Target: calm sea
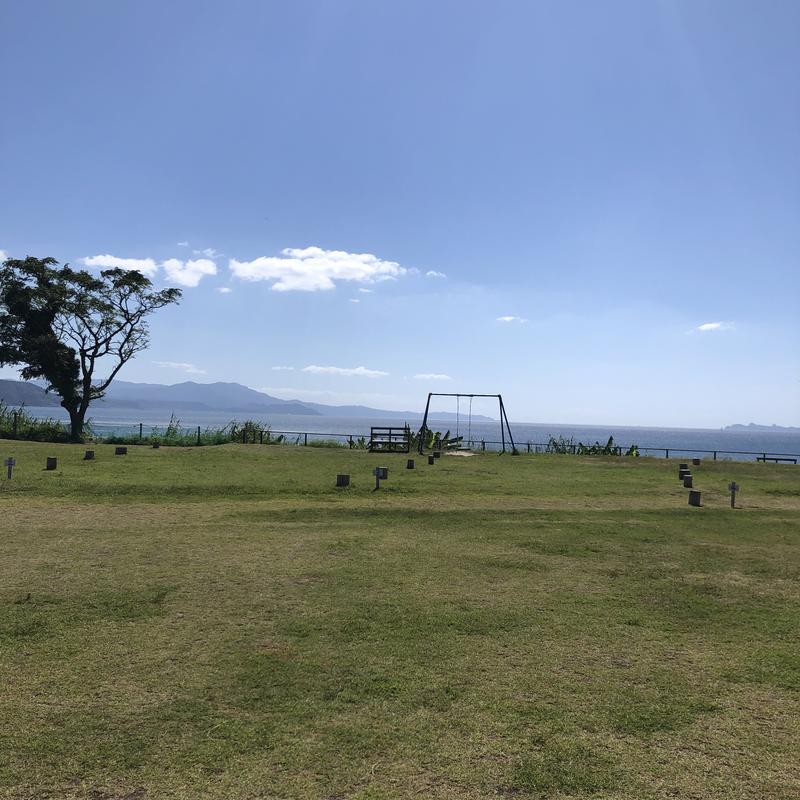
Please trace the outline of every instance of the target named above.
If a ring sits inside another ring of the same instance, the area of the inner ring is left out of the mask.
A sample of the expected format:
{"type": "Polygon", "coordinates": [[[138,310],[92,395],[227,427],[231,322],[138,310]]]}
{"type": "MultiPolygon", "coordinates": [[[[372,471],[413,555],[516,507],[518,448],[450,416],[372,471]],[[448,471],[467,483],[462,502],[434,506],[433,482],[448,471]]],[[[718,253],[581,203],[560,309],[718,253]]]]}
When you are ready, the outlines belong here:
{"type": "MultiPolygon", "coordinates": [[[[662,456],[668,447],[671,456],[691,455],[693,451],[717,451],[719,458],[748,459],[756,456],[743,453],[768,453],[800,456],[800,432],[725,431],[712,429],[569,425],[513,422],[511,428],[515,443],[521,449],[547,442],[550,436],[561,436],[583,443],[605,442],[612,435],[616,444],[626,448],[636,443],[644,454],[662,456]]],[[[309,439],[336,436],[369,436],[371,426],[386,425],[401,425],[406,421],[400,417],[382,419],[284,415],[269,415],[259,420],[274,431],[298,434],[309,433],[309,439]]],[[[92,415],[92,426],[97,435],[138,432],[140,422],[146,435],[154,429],[163,429],[169,421],[169,415],[158,411],[98,407],[92,415]]],[[[191,429],[223,426],[238,416],[229,412],[183,412],[180,416],[181,428],[191,429]]],[[[500,442],[500,426],[498,422],[473,421],[470,430],[461,422],[457,433],[473,439],[479,448],[481,439],[487,442],[486,449],[498,449],[492,442],[500,442]]],[[[67,420],[65,412],[59,407],[27,407],[27,411],[35,416],[67,420]]],[[[455,422],[434,422],[430,425],[436,430],[450,429],[455,434],[455,422]]],[[[409,420],[412,429],[419,428],[420,420],[409,420]]]]}

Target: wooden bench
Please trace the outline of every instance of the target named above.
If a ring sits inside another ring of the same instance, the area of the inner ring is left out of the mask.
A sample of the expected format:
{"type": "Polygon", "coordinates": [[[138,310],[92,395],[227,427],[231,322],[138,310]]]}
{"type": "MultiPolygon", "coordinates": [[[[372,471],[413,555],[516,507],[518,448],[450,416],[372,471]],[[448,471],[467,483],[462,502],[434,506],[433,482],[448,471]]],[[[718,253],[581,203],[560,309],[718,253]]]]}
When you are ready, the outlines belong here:
{"type": "Polygon", "coordinates": [[[771,461],[776,463],[781,462],[789,462],[797,465],[797,458],[785,457],[775,457],[763,455],[757,457],[756,461],[762,462],[771,461]]]}

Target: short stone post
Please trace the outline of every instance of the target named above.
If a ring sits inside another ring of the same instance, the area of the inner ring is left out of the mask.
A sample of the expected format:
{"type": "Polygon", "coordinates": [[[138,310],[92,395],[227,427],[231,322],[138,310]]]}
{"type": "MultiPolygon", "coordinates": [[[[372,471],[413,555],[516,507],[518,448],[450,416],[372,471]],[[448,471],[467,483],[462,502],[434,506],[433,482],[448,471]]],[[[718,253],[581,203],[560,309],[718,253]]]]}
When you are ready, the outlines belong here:
{"type": "Polygon", "coordinates": [[[83,461],[84,460],[94,460],[95,458],[95,451],[93,450],[86,450],[85,453],[83,461]]]}
{"type": "Polygon", "coordinates": [[[336,488],[345,488],[350,486],[350,474],[337,474],[336,479],[336,488]]]}
{"type": "Polygon", "coordinates": [[[698,490],[690,490],[688,497],[688,503],[690,506],[699,507],[701,506],[701,492],[698,490]]]}
{"type": "Polygon", "coordinates": [[[428,465],[434,465],[435,461],[434,457],[433,455],[429,455],[428,458],[428,465]]]}
{"type": "Polygon", "coordinates": [[[117,446],[115,449],[115,455],[126,455],[127,453],[127,447],[125,446],[117,446]]]}
{"type": "Polygon", "coordinates": [[[46,465],[45,469],[49,471],[56,470],[57,468],[57,457],[46,457],[46,465]]]}
{"type": "Polygon", "coordinates": [[[406,468],[409,469],[413,470],[415,467],[415,463],[413,459],[408,459],[407,461],[406,468]]]}
{"type": "Polygon", "coordinates": [[[693,488],[693,478],[691,474],[684,475],[683,484],[684,488],[689,488],[689,489],[693,488]]]}
{"type": "Polygon", "coordinates": [[[693,458],[692,461],[692,465],[695,466],[699,466],[701,463],[701,459],[699,458],[693,458]]]}

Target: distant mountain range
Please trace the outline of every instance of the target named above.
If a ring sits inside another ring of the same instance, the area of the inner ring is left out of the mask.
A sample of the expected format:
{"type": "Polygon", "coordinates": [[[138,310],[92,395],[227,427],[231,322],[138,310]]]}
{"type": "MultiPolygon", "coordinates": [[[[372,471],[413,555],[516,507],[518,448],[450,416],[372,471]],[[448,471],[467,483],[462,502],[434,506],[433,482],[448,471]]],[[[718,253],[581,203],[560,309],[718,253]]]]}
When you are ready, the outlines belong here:
{"type": "MultiPolygon", "coordinates": [[[[356,405],[337,406],[293,400],[283,400],[236,383],[221,382],[206,384],[189,381],[170,385],[114,381],[103,399],[95,402],[94,406],[163,411],[167,413],[186,411],[223,411],[242,414],[277,414],[315,416],[422,419],[423,414],[419,412],[385,410],[356,405]]],[[[0,380],[0,400],[9,406],[60,406],[60,401],[57,395],[47,393],[35,382],[0,380]]],[[[430,419],[455,420],[457,415],[451,412],[431,412],[430,419]]],[[[472,414],[473,421],[493,421],[490,417],[472,414]]]]}
{"type": "Polygon", "coordinates": [[[722,430],[735,431],[766,432],[792,432],[790,433],[800,432],[800,427],[769,425],[765,425],[751,423],[747,424],[736,424],[725,426],[722,430]]]}

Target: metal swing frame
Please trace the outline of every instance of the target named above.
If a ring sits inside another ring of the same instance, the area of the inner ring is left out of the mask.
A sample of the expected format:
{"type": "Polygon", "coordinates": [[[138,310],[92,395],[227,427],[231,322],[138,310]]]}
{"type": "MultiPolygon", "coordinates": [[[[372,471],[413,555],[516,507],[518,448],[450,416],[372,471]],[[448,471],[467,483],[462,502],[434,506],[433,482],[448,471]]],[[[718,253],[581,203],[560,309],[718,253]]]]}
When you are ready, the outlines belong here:
{"type": "MultiPolygon", "coordinates": [[[[432,397],[457,397],[457,409],[461,398],[470,398],[470,435],[471,433],[471,411],[473,398],[497,398],[499,405],[502,452],[506,453],[506,431],[512,455],[518,455],[518,451],[515,446],[503,400],[501,394],[479,394],[457,393],[428,393],[423,420],[419,432],[419,454],[423,455],[424,451],[425,432],[427,428],[427,421],[432,397]]],[[[457,423],[459,414],[457,410],[457,423]]]]}

